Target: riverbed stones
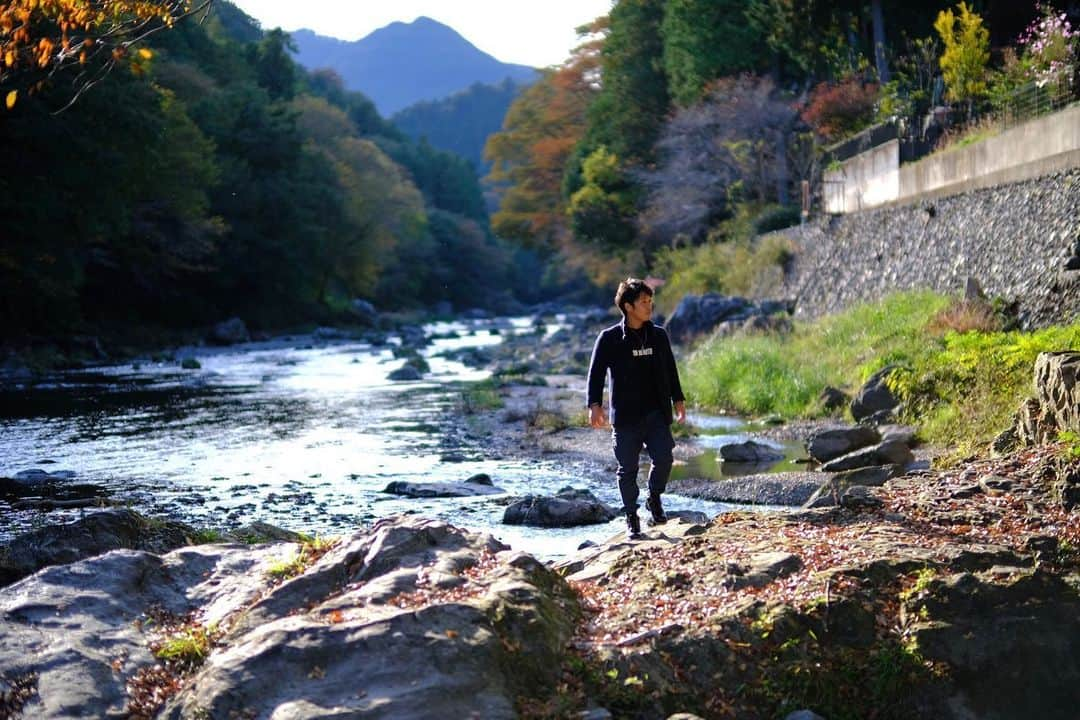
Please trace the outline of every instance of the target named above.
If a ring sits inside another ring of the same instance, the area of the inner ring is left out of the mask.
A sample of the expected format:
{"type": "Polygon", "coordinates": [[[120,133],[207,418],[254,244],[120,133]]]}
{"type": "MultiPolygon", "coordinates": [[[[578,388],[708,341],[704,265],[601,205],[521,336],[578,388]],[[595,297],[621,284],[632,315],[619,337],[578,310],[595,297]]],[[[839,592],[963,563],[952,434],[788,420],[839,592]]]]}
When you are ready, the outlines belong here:
{"type": "Polygon", "coordinates": [[[553,496],[527,496],[508,506],[504,512],[503,523],[511,525],[523,525],[541,527],[571,527],[609,522],[617,516],[616,511],[598,499],[589,490],[566,487],[553,496]]]}

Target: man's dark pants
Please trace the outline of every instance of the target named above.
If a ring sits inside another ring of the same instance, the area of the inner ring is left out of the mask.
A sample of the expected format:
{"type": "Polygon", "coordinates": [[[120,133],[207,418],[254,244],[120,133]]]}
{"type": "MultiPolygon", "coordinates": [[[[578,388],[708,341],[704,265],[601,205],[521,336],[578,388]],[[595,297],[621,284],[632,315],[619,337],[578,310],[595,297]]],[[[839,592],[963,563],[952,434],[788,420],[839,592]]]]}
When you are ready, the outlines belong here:
{"type": "Polygon", "coordinates": [[[643,447],[647,449],[652,465],[648,480],[649,494],[658,495],[664,492],[672,468],[674,441],[663,411],[655,410],[639,421],[620,425],[613,428],[614,453],[619,466],[616,473],[625,513],[637,513],[639,492],[637,481],[640,454],[643,447]]]}

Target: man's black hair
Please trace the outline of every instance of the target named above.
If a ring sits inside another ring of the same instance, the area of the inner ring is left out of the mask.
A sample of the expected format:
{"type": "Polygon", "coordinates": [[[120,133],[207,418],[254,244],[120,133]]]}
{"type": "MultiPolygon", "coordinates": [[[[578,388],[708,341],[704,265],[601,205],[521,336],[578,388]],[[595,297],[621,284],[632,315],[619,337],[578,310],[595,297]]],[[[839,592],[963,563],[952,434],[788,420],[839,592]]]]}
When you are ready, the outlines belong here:
{"type": "Polygon", "coordinates": [[[623,306],[627,303],[632,304],[636,303],[639,298],[643,293],[651,296],[655,295],[653,289],[641,279],[631,277],[621,282],[615,296],[615,304],[623,315],[626,316],[626,312],[623,306]]]}

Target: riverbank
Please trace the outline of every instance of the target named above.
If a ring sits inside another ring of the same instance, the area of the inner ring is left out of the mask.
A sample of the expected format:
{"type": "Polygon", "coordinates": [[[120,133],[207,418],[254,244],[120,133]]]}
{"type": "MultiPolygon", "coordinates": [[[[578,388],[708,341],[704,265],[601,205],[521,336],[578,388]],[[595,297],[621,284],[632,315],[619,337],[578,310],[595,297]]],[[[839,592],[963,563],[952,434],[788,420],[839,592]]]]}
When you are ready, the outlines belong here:
{"type": "MultiPolygon", "coordinates": [[[[714,517],[677,518],[630,543],[615,522],[608,540],[547,566],[491,537],[413,515],[384,518],[331,541],[292,537],[254,546],[218,543],[185,548],[192,537],[172,536],[173,547],[149,544],[54,567],[0,590],[0,675],[8,717],[50,717],[127,712],[131,717],[323,716],[422,718],[480,714],[486,718],[664,718],[680,712],[703,718],[777,718],[803,709],[824,718],[1071,718],[1080,696],[1080,555],[1077,453],[1058,443],[1020,450],[993,459],[965,460],[948,470],[918,469],[844,497],[836,508],[725,512],[714,517]]],[[[497,462],[554,461],[571,477],[613,484],[609,433],[584,428],[584,356],[596,327],[586,322],[564,333],[526,332],[489,349],[495,376],[442,409],[449,427],[497,462]]],[[[160,543],[173,529],[136,520],[136,528],[160,543]]],[[[802,435],[817,425],[794,424],[783,430],[761,428],[760,436],[802,435]]],[[[681,461],[699,450],[699,439],[683,438],[677,452],[681,461]]],[[[668,502],[678,510],[678,487],[668,502]]]]}

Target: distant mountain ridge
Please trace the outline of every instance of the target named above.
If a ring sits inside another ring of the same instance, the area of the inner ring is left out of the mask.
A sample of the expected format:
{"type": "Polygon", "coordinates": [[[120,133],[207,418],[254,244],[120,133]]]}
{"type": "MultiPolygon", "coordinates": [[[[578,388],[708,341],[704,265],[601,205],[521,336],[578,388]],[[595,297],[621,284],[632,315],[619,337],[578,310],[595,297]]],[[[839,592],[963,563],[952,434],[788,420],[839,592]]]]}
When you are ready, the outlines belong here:
{"type": "Polygon", "coordinates": [[[425,139],[434,147],[454,153],[468,160],[482,177],[491,169],[482,156],[485,143],[490,135],[500,130],[508,109],[524,87],[508,79],[496,85],[476,83],[465,90],[435,101],[425,101],[412,105],[389,118],[398,128],[417,141],[425,139]]]}
{"type": "Polygon", "coordinates": [[[538,70],[527,66],[503,63],[475,47],[453,29],[427,17],[420,17],[411,23],[395,22],[355,41],[345,41],[318,35],[306,28],[290,33],[297,48],[296,60],[308,69],[332,68],[343,78],[346,88],[362,92],[372,99],[381,114],[386,117],[420,101],[438,100],[470,87],[476,83],[497,84],[508,78],[517,83],[528,84],[537,78],[538,70]]]}

